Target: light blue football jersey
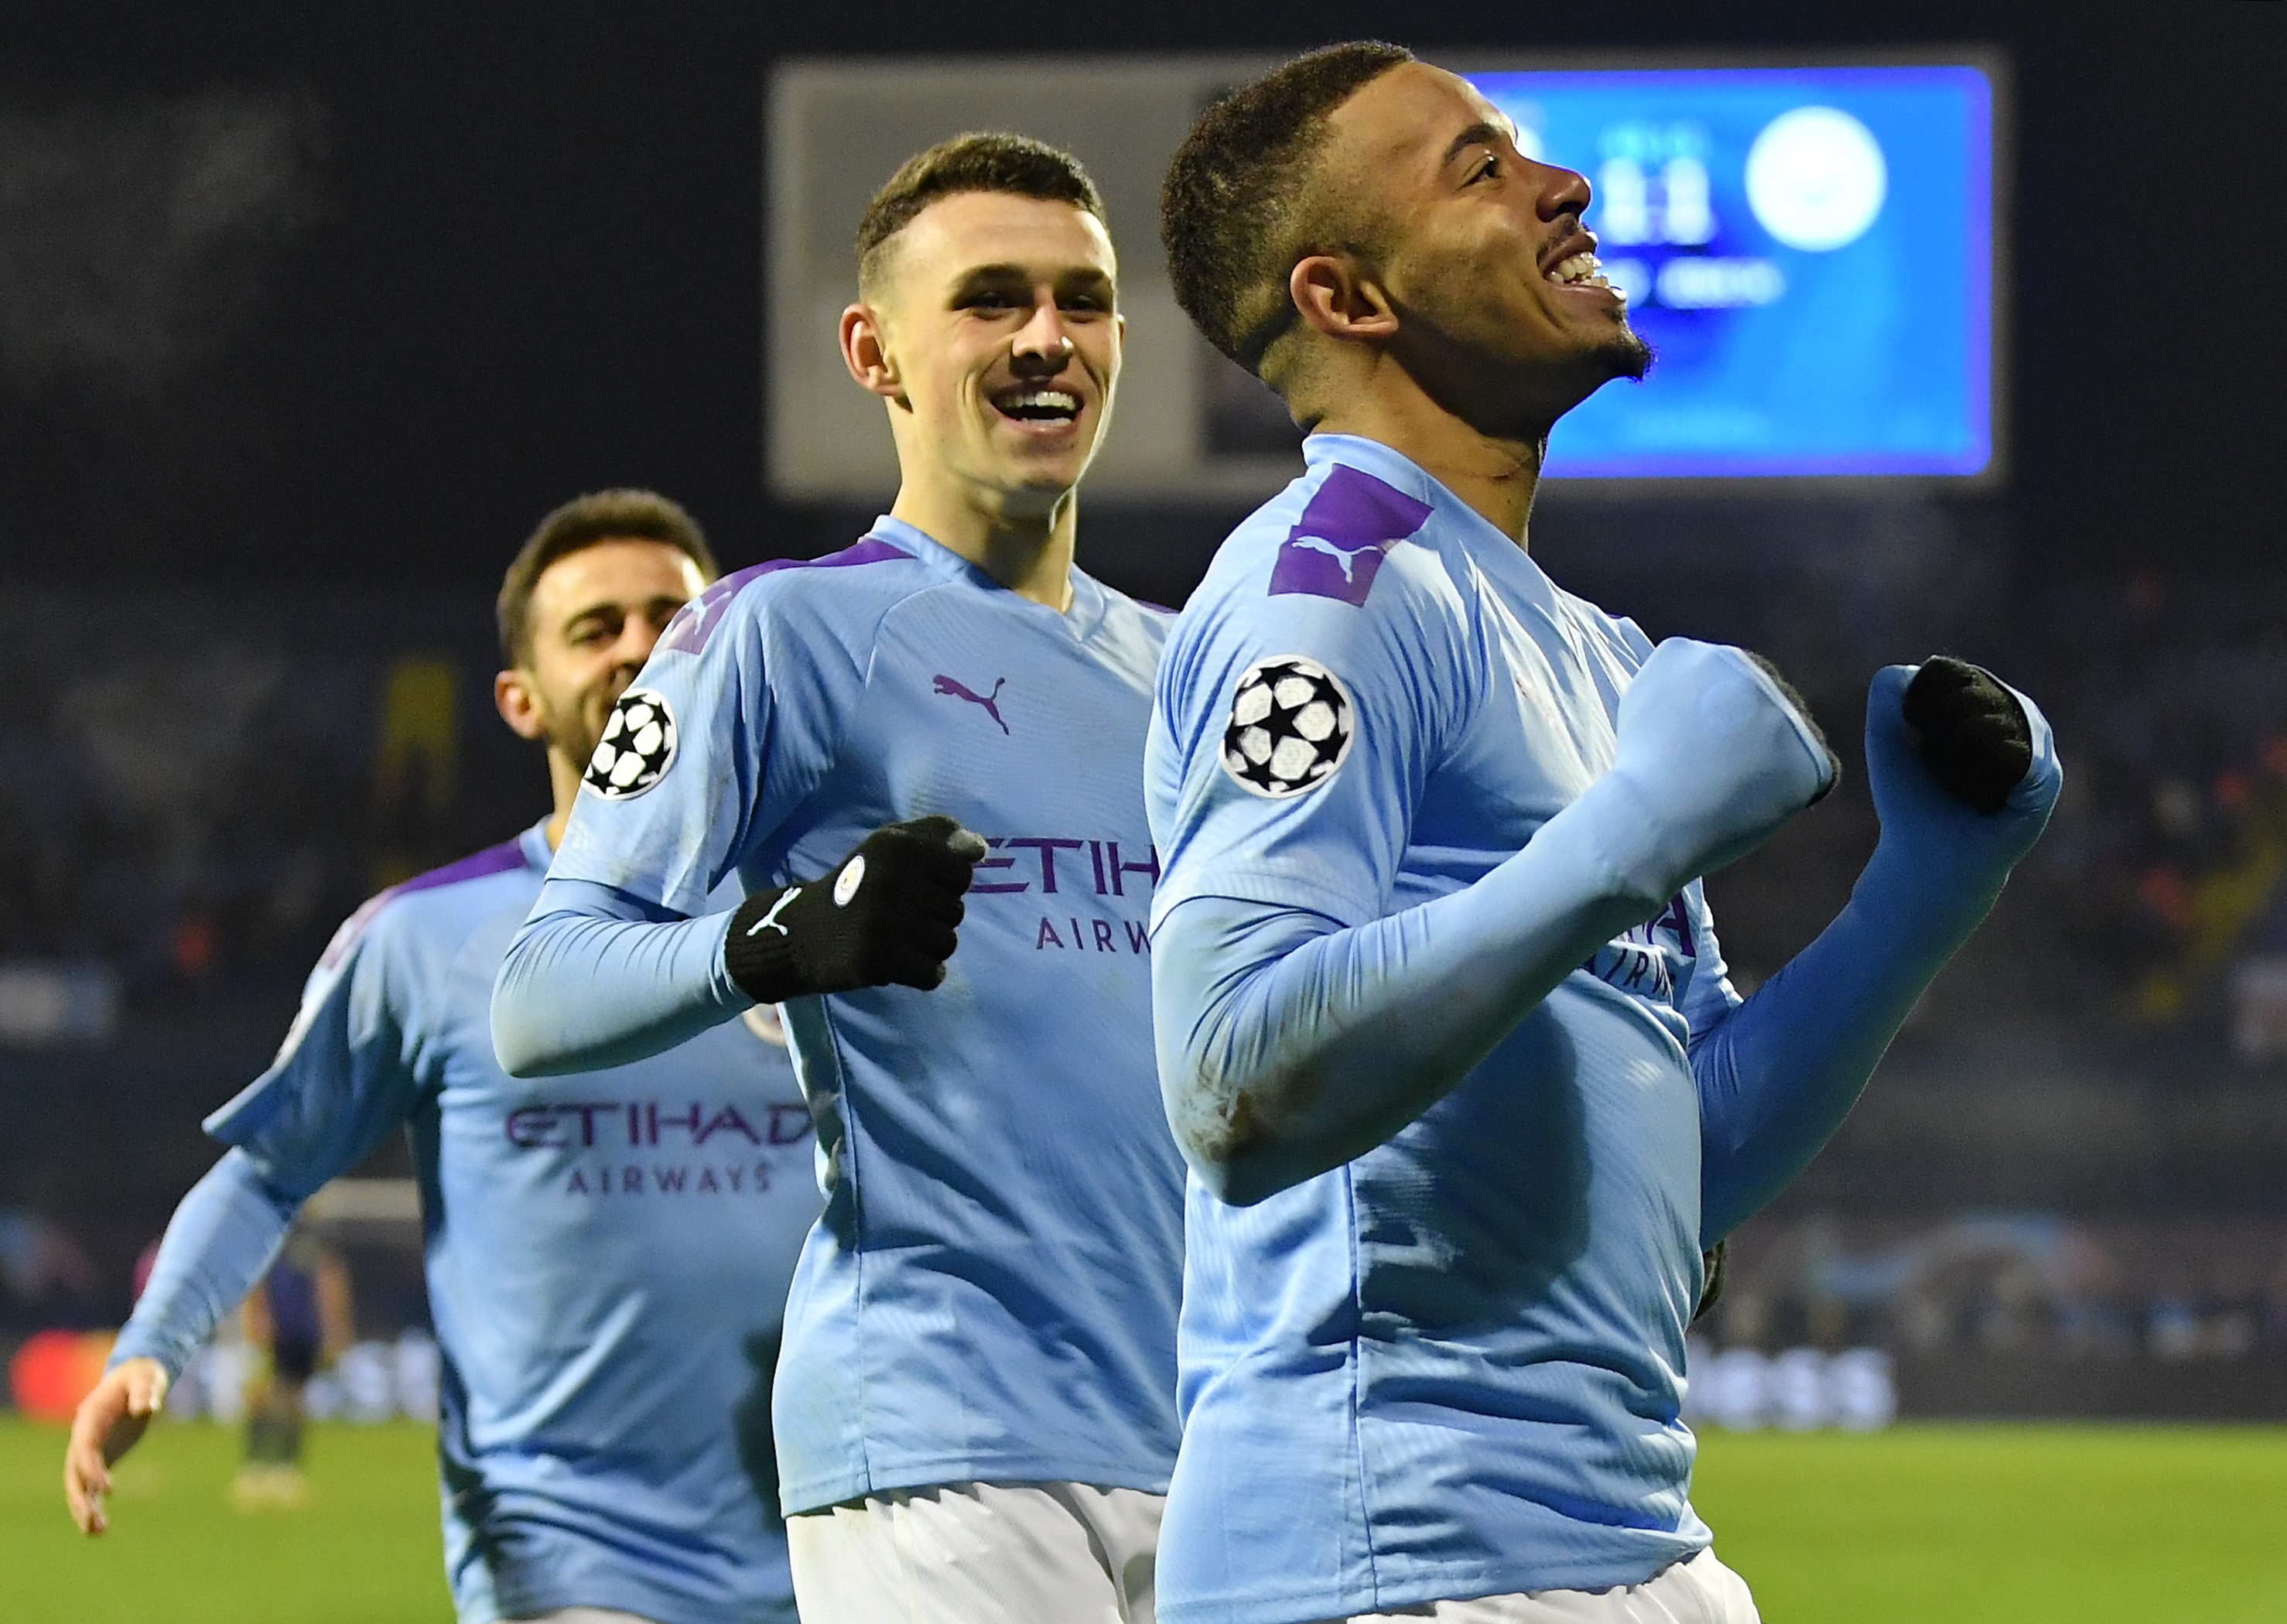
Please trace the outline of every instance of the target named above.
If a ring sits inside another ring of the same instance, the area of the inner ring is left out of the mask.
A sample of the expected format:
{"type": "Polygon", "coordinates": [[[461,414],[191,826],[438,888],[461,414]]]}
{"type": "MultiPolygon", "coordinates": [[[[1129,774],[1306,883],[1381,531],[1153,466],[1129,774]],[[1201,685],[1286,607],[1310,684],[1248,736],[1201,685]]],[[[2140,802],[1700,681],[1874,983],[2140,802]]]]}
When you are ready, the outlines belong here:
{"type": "Polygon", "coordinates": [[[299,1016],[271,1069],[207,1121],[209,1131],[295,1188],[314,1188],[408,1123],[422,1193],[427,1285],[443,1366],[439,1435],[447,1572],[462,1624],[584,1605],[628,1611],[664,1624],[791,1624],[795,1618],[783,1530],[775,1511],[767,1406],[783,1305],[799,1248],[819,1210],[811,1121],[771,1023],[731,1023],[652,1060],[603,1072],[525,1083],[508,1077],[494,1060],[488,1007],[501,957],[539,891],[550,853],[540,829],[381,894],[344,924],[311,978],[299,1016]]]}
{"type": "MultiPolygon", "coordinates": [[[[1596,953],[1446,1097],[1377,1149],[1247,1208],[1224,1206],[1193,1182],[1180,1355],[1184,1440],[1161,1539],[1159,1609],[1172,1624],[1286,1624],[1443,1599],[1639,1582],[1710,1541],[1687,1498],[1695,1441],[1681,1418],[1686,1329],[1701,1287],[1700,1107],[1685,1043],[1737,1004],[1697,882],[1655,920],[1596,953]]],[[[1521,549],[1405,457],[1376,442],[1321,433],[1306,440],[1307,473],[1237,528],[1179,620],[1163,666],[1145,774],[1151,821],[1165,864],[1154,922],[1193,897],[1299,907],[1356,926],[1460,891],[1506,860],[1612,764],[1618,700],[1651,650],[1640,630],[1555,588],[1521,549]]]]}
{"type": "MultiPolygon", "coordinates": [[[[1174,1340],[1182,1269],[1183,1168],[1159,1103],[1150,1022],[1148,911],[1158,867],[1143,807],[1142,752],[1167,618],[1075,571],[1067,613],[1022,598],[912,527],[886,517],[855,547],[808,565],[765,564],[726,578],[684,610],[629,692],[647,694],[641,773],[602,793],[591,771],[529,932],[588,908],[599,885],[645,918],[700,915],[714,887],[735,872],[750,892],[827,873],[879,825],[946,813],[987,839],[945,984],[930,992],[892,986],[791,1001],[786,1018],[820,1137],[827,1209],[797,1267],[775,1400],[784,1506],[789,1515],[898,1488],[969,1481],[1063,1480],[1163,1491],[1176,1453],[1174,1340]]],[[[611,997],[609,983],[567,959],[553,984],[591,1003],[611,997]]]]}

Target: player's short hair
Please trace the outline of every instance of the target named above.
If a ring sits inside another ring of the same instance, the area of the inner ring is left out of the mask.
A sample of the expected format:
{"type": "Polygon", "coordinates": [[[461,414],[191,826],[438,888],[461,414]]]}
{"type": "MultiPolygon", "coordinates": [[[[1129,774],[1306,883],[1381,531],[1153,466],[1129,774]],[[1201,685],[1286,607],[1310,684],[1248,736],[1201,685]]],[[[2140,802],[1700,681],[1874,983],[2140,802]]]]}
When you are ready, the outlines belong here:
{"type": "Polygon", "coordinates": [[[951,138],[906,159],[873,197],[861,220],[854,244],[860,290],[877,286],[890,241],[934,201],[963,193],[996,193],[1068,204],[1107,224],[1101,194],[1082,166],[1068,153],[1032,138],[1005,131],[971,131],[951,138]]]}
{"type": "Polygon", "coordinates": [[[713,581],[720,571],[700,527],[680,504],[653,491],[619,487],[587,494],[564,503],[547,515],[518,551],[506,572],[495,605],[503,655],[510,668],[522,667],[532,656],[531,599],[540,576],[556,561],[588,547],[608,541],[645,540],[672,546],[693,560],[704,580],[713,581]]]}
{"type": "Polygon", "coordinates": [[[1414,57],[1405,48],[1376,40],[1331,45],[1305,54],[1220,99],[1199,119],[1173,159],[1162,188],[1160,229],[1177,302],[1217,350],[1260,376],[1263,356],[1297,315],[1287,286],[1288,273],[1325,225],[1311,173],[1329,115],[1365,84],[1414,57]]]}

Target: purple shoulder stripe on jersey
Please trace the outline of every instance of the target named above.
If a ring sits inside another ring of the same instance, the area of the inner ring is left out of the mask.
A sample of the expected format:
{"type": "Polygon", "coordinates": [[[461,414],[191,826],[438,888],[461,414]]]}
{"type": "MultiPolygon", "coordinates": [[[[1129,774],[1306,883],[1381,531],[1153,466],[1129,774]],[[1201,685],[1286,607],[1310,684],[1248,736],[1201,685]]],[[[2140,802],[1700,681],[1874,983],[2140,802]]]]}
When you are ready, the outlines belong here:
{"type": "Polygon", "coordinates": [[[1269,587],[1270,595],[1302,594],[1332,598],[1363,606],[1388,549],[1417,532],[1431,514],[1430,506],[1349,465],[1337,464],[1316,492],[1278,554],[1269,587]]]}
{"type": "Polygon", "coordinates": [[[702,650],[735,596],[755,580],[788,568],[839,567],[912,557],[908,552],[882,538],[868,535],[845,550],[812,560],[779,558],[741,569],[719,580],[677,613],[655,646],[654,653],[698,653],[702,650]]]}
{"type": "Polygon", "coordinates": [[[412,893],[451,885],[525,867],[526,860],[519,840],[510,840],[392,886],[367,899],[337,930],[320,960],[320,968],[330,970],[344,961],[375,916],[392,899],[412,893]]]}
{"type": "Polygon", "coordinates": [[[395,896],[447,886],[526,866],[526,861],[520,838],[510,840],[408,880],[383,894],[395,896]]]}

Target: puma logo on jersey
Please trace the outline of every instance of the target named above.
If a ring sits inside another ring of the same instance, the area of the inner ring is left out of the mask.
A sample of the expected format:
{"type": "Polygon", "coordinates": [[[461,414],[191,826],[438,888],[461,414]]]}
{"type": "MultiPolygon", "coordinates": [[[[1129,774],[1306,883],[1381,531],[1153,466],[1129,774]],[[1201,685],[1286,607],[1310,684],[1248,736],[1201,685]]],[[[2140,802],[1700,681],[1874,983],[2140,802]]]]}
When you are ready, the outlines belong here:
{"type": "Polygon", "coordinates": [[[1431,505],[1357,468],[1339,463],[1329,469],[1279,546],[1268,583],[1269,595],[1300,594],[1332,598],[1364,606],[1389,551],[1421,530],[1432,512],[1431,505]]]}
{"type": "Polygon", "coordinates": [[[757,935],[766,929],[774,929],[781,935],[790,937],[790,931],[779,920],[779,914],[796,898],[803,893],[803,887],[797,885],[789,888],[780,894],[763,917],[745,933],[750,938],[757,935]]]}
{"type": "Polygon", "coordinates": [[[989,695],[977,693],[955,678],[939,673],[933,677],[933,691],[938,694],[954,697],[978,706],[987,712],[1006,735],[1011,733],[997,707],[997,697],[1007,679],[1003,677],[997,679],[989,695]]]}
{"type": "Polygon", "coordinates": [[[1370,543],[1352,549],[1344,549],[1321,537],[1306,535],[1294,538],[1287,544],[1297,550],[1318,552],[1334,558],[1341,569],[1345,583],[1355,585],[1354,570],[1357,558],[1365,552],[1381,551],[1381,543],[1370,543]]]}

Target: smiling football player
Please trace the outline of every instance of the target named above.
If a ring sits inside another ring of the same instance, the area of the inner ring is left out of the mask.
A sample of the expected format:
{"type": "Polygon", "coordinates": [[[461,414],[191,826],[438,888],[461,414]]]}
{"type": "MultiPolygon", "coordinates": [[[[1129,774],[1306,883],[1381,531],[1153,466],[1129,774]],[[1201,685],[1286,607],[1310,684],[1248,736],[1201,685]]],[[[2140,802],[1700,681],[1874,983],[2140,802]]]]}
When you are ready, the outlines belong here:
{"type": "Polygon", "coordinates": [[[1815,944],[1744,1002],[1728,980],[1699,878],[1748,852],[1827,791],[1835,770],[1822,736],[1769,666],[1740,650],[1645,634],[1555,585],[1529,556],[1526,528],[1552,424],[1650,358],[1599,268],[1583,177],[1525,157],[1508,119],[1461,77],[1365,42],[1310,54],[1236,91],[1199,120],[1168,172],[1161,217],[1177,297],[1211,343],[1276,390],[1306,432],[1307,471],[1231,534],[1170,638],[1145,778],[1167,868],[1153,909],[1161,1086],[1193,1176],[1180,1363],[1185,1433],[1161,1544],[1160,1614],[1173,1624],[1281,1624],[1394,1616],[1470,1624],[1754,1620],[1746,1585],[1717,1558],[1689,1496],[1695,1442],[1681,1418],[1686,1333],[1718,1242],[1801,1170],[1841,1121],[1913,1002],[1978,922],[2045,822],[2060,779],[2038,709],[1978,669],[1943,658],[1878,674],[1868,709],[1868,767],[1883,835],[1848,909],[1815,944]]]}
{"type": "Polygon", "coordinates": [[[1144,922],[1158,870],[1144,815],[1140,759],[1167,620],[1073,567],[1077,489],[1110,418],[1122,353],[1116,263],[1096,187],[1068,155],[1017,136],[969,135],[909,160],[874,200],[857,236],[859,296],[839,324],[849,373],[882,401],[902,469],[895,504],[854,547],[801,567],[767,566],[730,577],[685,612],[621,704],[633,760],[597,755],[547,886],[501,975],[494,1025],[503,1063],[521,1075],[648,1054],[762,1002],[780,1002],[819,1129],[828,1207],[800,1263],[776,1390],[782,1492],[799,1605],[808,1624],[1151,1618],[1159,1510],[1175,1454],[1174,1343],[1182,1252],[1182,1165],[1157,1101],[1144,922]],[[708,892],[735,871],[748,894],[736,912],[708,913],[708,892]]]}

